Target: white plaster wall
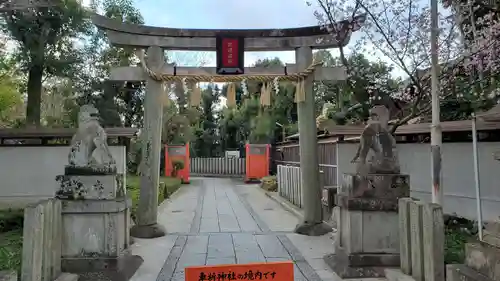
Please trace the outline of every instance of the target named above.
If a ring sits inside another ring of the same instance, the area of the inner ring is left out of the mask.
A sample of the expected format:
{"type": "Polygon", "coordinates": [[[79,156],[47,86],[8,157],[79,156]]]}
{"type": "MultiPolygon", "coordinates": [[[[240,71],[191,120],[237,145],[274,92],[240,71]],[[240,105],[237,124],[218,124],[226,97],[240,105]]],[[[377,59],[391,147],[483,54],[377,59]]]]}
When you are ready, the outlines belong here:
{"type": "MultiPolygon", "coordinates": [[[[442,147],[442,186],[444,194],[444,212],[450,214],[454,213],[470,219],[477,219],[474,176],[472,143],[444,143],[442,147]]],[[[492,154],[496,151],[500,151],[500,142],[484,142],[478,144],[478,151],[483,219],[488,220],[498,219],[500,215],[500,162],[493,159],[492,154]]],[[[431,198],[431,165],[430,144],[412,144],[398,144],[399,157],[402,173],[410,175],[411,196],[430,202],[431,198]]],[[[340,143],[339,148],[339,173],[354,172],[355,167],[350,162],[356,151],[358,144],[348,143],[340,143]]]]}
{"type": "MultiPolygon", "coordinates": [[[[68,159],[69,147],[59,146],[29,147],[17,146],[19,147],[0,147],[0,208],[13,207],[21,207],[27,204],[37,201],[41,199],[53,197],[58,187],[55,177],[64,174],[64,167],[67,163],[68,159]]],[[[124,146],[112,146],[110,149],[117,163],[117,167],[118,173],[126,173],[126,152],[124,146]]]]}

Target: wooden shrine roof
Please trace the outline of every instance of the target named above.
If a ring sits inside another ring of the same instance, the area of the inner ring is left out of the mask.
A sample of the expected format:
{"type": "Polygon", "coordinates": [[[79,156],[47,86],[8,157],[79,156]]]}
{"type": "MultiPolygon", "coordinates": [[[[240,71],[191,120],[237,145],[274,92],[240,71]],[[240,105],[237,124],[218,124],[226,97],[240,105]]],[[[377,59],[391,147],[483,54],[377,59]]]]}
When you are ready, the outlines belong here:
{"type": "MultiPolygon", "coordinates": [[[[322,137],[347,136],[359,136],[362,132],[365,126],[355,125],[338,125],[334,126],[329,126],[329,133],[322,136],[322,137]]],[[[400,135],[423,134],[430,133],[431,127],[431,123],[421,123],[417,124],[412,124],[402,125],[397,128],[395,134],[400,135]]],[[[451,121],[441,122],[441,126],[442,132],[461,132],[472,131],[472,120],[461,120],[459,121],[451,121]]],[[[476,124],[478,131],[493,130],[500,130],[500,122],[486,122],[478,120],[476,124]]],[[[299,134],[295,134],[286,138],[291,140],[299,138],[299,134]]]]}
{"type": "MultiPolygon", "coordinates": [[[[10,139],[33,138],[65,138],[72,137],[75,132],[76,132],[76,128],[22,128],[18,129],[0,129],[0,139],[10,139]]],[[[121,127],[116,127],[112,128],[104,128],[109,138],[110,137],[126,137],[131,138],[135,136],[139,132],[139,128],[121,127]]]]}

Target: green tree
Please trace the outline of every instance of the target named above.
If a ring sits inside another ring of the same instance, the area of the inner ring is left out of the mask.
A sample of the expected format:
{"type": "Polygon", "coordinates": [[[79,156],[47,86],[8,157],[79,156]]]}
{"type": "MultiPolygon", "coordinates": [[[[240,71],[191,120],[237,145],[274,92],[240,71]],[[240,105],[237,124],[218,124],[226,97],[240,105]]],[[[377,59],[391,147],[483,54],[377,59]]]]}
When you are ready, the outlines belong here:
{"type": "MultiPolygon", "coordinates": [[[[276,122],[285,127],[288,133],[296,133],[296,127],[293,123],[297,123],[297,108],[294,99],[295,86],[291,83],[285,82],[280,82],[278,95],[273,91],[271,95],[271,105],[268,107],[263,107],[260,103],[260,91],[263,84],[249,81],[247,85],[248,93],[244,94],[241,85],[237,85],[236,92],[237,108],[223,109],[220,121],[221,144],[224,150],[229,149],[242,148],[244,144],[248,141],[252,143],[271,143],[277,140],[281,140],[283,133],[282,128],[276,125],[276,122]]],[[[259,60],[253,65],[257,67],[285,66],[278,58],[268,59],[259,60]]],[[[223,96],[226,96],[227,86],[222,89],[223,96]]]]}
{"type": "Polygon", "coordinates": [[[20,121],[23,116],[23,100],[20,92],[23,78],[16,65],[16,62],[14,57],[6,51],[7,39],[5,36],[0,39],[0,127],[9,127],[20,121]]]}
{"type": "MultiPolygon", "coordinates": [[[[349,73],[347,79],[351,82],[348,88],[344,83],[326,84],[327,88],[323,94],[319,94],[323,101],[335,104],[337,109],[333,112],[330,112],[330,118],[336,112],[346,111],[348,107],[350,108],[357,103],[361,106],[344,116],[351,121],[361,121],[367,118],[370,107],[375,104],[385,104],[391,111],[392,118],[400,117],[401,111],[397,109],[397,104],[392,96],[402,88],[402,81],[392,77],[391,73],[393,68],[385,62],[379,61],[370,61],[362,54],[353,54],[344,61],[348,63],[353,71],[349,73]]],[[[332,60],[333,66],[341,66],[344,62],[339,58],[332,60]]]]}
{"type": "Polygon", "coordinates": [[[43,89],[42,93],[41,114],[43,125],[46,125],[50,127],[73,127],[77,126],[77,114],[78,110],[72,84],[70,79],[63,79],[55,77],[56,78],[46,80],[43,89]]]}
{"type": "Polygon", "coordinates": [[[180,113],[179,109],[179,105],[174,101],[170,100],[170,102],[164,106],[163,111],[163,119],[162,142],[166,144],[177,145],[182,145],[188,143],[194,139],[195,125],[198,123],[199,113],[198,109],[189,107],[185,109],[184,113],[180,113]]]}
{"type": "MultiPolygon", "coordinates": [[[[129,66],[135,64],[138,60],[132,47],[117,47],[110,44],[105,32],[93,27],[85,47],[84,56],[86,64],[81,68],[85,70],[85,73],[75,77],[75,83],[80,95],[79,104],[92,102],[99,110],[102,117],[104,126],[142,126],[144,91],[145,86],[143,82],[135,81],[116,82],[108,80],[111,69],[120,66],[129,66]]],[[[102,9],[104,16],[122,22],[137,24],[143,24],[144,21],[139,11],[131,0],[105,0],[101,2],[91,2],[91,9],[94,13],[102,9]]]]}
{"type": "Polygon", "coordinates": [[[27,124],[39,126],[41,117],[42,80],[48,76],[71,76],[71,72],[75,71],[74,67],[81,57],[79,51],[73,42],[89,31],[90,22],[87,13],[78,0],[63,0],[57,2],[55,6],[34,8],[22,10],[13,10],[4,13],[2,24],[4,31],[19,44],[17,58],[22,68],[28,74],[27,85],[27,95],[26,118],[27,124]]]}
{"type": "Polygon", "coordinates": [[[12,125],[16,118],[17,117],[19,108],[22,106],[23,102],[21,95],[18,90],[18,86],[16,82],[9,76],[6,75],[0,78],[0,127],[4,127],[12,125]]]}
{"type": "Polygon", "coordinates": [[[210,87],[202,91],[202,96],[200,112],[201,111],[198,123],[195,127],[194,138],[192,145],[196,157],[212,157],[217,156],[219,149],[219,138],[217,130],[218,128],[218,117],[216,114],[216,107],[219,101],[220,92],[216,84],[214,90],[210,87]]]}

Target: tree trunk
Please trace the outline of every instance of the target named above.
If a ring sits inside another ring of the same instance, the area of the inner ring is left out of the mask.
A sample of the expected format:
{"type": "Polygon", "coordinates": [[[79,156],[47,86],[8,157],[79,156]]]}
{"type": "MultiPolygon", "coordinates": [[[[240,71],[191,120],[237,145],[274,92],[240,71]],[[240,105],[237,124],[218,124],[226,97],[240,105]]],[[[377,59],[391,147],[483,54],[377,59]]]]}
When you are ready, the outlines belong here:
{"type": "Polygon", "coordinates": [[[41,101],[42,87],[43,69],[43,65],[33,65],[30,69],[28,74],[27,91],[28,99],[27,97],[26,118],[26,124],[29,125],[40,126],[41,116],[41,101]]]}

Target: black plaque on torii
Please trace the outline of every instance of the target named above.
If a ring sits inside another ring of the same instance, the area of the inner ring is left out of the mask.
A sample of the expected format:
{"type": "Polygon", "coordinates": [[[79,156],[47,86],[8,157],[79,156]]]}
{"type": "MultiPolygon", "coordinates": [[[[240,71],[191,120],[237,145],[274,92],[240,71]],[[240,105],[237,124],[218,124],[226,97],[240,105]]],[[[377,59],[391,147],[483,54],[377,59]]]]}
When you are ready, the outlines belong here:
{"type": "Polygon", "coordinates": [[[216,71],[218,75],[233,75],[244,74],[244,38],[239,36],[228,36],[221,34],[216,36],[216,48],[217,60],[216,71]]]}

